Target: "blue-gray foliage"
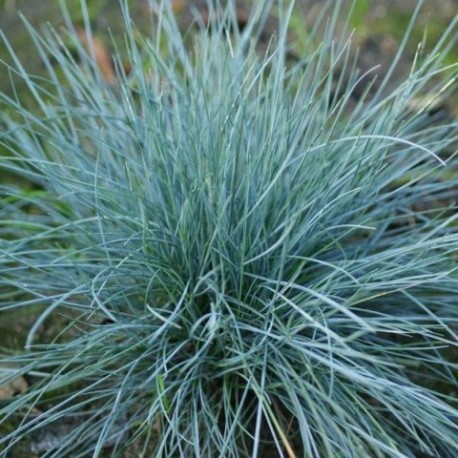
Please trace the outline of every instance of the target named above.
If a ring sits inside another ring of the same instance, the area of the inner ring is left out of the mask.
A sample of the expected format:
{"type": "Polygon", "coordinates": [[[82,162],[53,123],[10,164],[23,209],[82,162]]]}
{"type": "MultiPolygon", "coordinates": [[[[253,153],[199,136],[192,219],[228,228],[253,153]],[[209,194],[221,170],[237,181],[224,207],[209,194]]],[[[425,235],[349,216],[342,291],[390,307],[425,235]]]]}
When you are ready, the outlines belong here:
{"type": "Polygon", "coordinates": [[[41,35],[30,27],[31,36],[49,72],[46,81],[29,76],[17,59],[11,70],[24,80],[35,103],[33,109],[4,94],[1,101],[8,109],[0,142],[11,154],[0,159],[0,167],[34,183],[34,189],[2,185],[0,191],[0,308],[4,314],[28,308],[36,317],[22,353],[3,357],[0,367],[3,384],[24,373],[35,381],[26,393],[0,402],[0,424],[19,418],[16,430],[0,438],[6,453],[18,440],[64,419],[73,419],[76,426],[47,456],[105,456],[107,443],[114,455],[127,447],[149,456],[265,456],[272,449],[275,456],[412,457],[421,452],[435,456],[458,456],[458,414],[451,398],[456,387],[457,262],[458,234],[456,203],[458,181],[453,153],[458,137],[457,121],[434,121],[427,107],[448,93],[458,69],[440,67],[447,48],[456,44],[456,20],[432,53],[420,53],[408,77],[395,86],[388,79],[368,84],[377,71],[361,76],[353,64],[345,33],[336,39],[333,13],[314,51],[293,64],[287,33],[288,9],[280,10],[279,28],[265,52],[258,52],[256,40],[267,9],[258,7],[242,32],[237,31],[234,8],[218,9],[213,27],[193,32],[192,45],[186,44],[165,2],[161,7],[152,40],[137,34],[125,10],[127,56],[133,70],[128,75],[119,68],[116,82],[106,83],[88,51],[76,40],[77,61],[59,34],[49,30],[41,35]],[[49,341],[39,335],[43,325],[57,322],[60,330],[49,341]],[[356,100],[352,94],[365,82],[367,89],[356,100]]]}

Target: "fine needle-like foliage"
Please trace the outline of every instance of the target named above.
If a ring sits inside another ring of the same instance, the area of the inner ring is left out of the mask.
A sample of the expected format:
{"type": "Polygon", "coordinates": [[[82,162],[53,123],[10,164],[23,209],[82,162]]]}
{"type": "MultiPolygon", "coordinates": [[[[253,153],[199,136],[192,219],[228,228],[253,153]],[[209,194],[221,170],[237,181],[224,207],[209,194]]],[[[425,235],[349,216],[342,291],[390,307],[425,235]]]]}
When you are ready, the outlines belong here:
{"type": "Polygon", "coordinates": [[[394,85],[391,77],[405,45],[382,76],[360,74],[353,60],[347,33],[338,34],[336,1],[323,13],[321,24],[310,34],[311,52],[295,60],[287,26],[292,7],[275,6],[279,26],[266,47],[257,47],[271,5],[258,1],[242,31],[238,29],[235,6],[211,9],[209,23],[181,34],[168,2],[156,5],[151,38],[137,33],[124,4],[125,44],[119,47],[115,81],[105,81],[94,59],[89,20],[83,3],[86,39],[82,42],[67,16],[67,37],[50,29],[39,33],[28,25],[31,38],[47,69],[47,79],[31,77],[9,47],[14,64],[1,71],[23,79],[35,103],[20,103],[20,97],[2,94],[2,170],[26,179],[33,186],[0,185],[0,317],[14,322],[15,312],[35,317],[20,351],[1,351],[0,385],[24,375],[30,383],[26,392],[0,401],[0,425],[16,425],[0,436],[0,456],[5,457],[24,439],[66,421],[74,425],[43,456],[63,457],[122,456],[169,457],[453,457],[458,455],[458,413],[456,407],[458,280],[457,172],[453,150],[458,140],[458,122],[435,115],[429,108],[450,93],[458,68],[440,66],[448,49],[457,45],[457,17],[432,52],[420,50],[406,79],[394,85]]]}

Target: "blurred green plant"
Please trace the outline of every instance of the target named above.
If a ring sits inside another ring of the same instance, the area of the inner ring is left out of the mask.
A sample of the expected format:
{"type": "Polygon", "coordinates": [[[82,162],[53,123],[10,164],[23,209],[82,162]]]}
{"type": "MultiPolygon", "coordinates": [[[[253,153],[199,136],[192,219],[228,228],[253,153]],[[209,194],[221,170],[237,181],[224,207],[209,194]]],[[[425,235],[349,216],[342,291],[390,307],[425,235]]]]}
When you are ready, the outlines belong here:
{"type": "MultiPolygon", "coordinates": [[[[188,52],[168,2],[158,4],[156,31],[140,43],[124,3],[127,53],[131,70],[128,74],[118,61],[116,79],[108,84],[94,60],[94,52],[76,39],[77,60],[54,30],[43,33],[28,29],[49,73],[46,83],[27,74],[11,47],[15,71],[24,81],[37,105],[33,111],[5,93],[0,98],[17,116],[3,115],[0,142],[11,154],[0,159],[0,166],[33,182],[41,192],[25,192],[13,185],[0,186],[0,310],[9,313],[39,306],[42,311],[28,331],[24,352],[0,359],[0,385],[20,376],[32,378],[28,391],[0,402],[0,425],[18,421],[16,429],[0,437],[3,458],[24,438],[70,418],[75,424],[45,456],[101,456],[136,447],[139,456],[268,456],[336,456],[457,456],[458,413],[450,397],[456,386],[456,337],[457,248],[456,175],[449,174],[457,160],[449,149],[458,139],[458,121],[437,119],[427,111],[433,101],[448,94],[453,78],[431,84],[440,74],[458,76],[458,67],[444,69],[440,59],[457,43],[457,17],[430,54],[417,59],[408,78],[388,90],[396,61],[377,87],[371,75],[360,75],[356,70],[345,31],[340,40],[335,38],[338,7],[322,17],[327,23],[320,45],[293,66],[287,66],[289,9],[279,9],[279,29],[266,54],[259,55],[256,45],[271,4],[260,2],[242,31],[237,28],[237,15],[231,3],[224,9],[215,6],[212,25],[197,32],[192,50],[188,52]],[[40,338],[43,326],[57,315],[63,326],[48,342],[40,338]],[[427,103],[413,104],[422,95],[427,103]]],[[[83,8],[84,21],[89,24],[89,11],[83,8]]],[[[69,33],[77,35],[67,15],[69,33]]]]}
{"type": "MultiPolygon", "coordinates": [[[[87,2],[83,5],[87,10],[87,16],[90,20],[94,20],[99,14],[101,14],[110,2],[112,0],[92,0],[87,2]]],[[[75,2],[65,2],[65,8],[69,9],[73,22],[83,21],[85,17],[84,8],[81,8],[81,1],[75,2]]],[[[60,10],[63,0],[53,0],[56,7],[60,10]]],[[[130,0],[126,3],[132,3],[130,0]]]]}

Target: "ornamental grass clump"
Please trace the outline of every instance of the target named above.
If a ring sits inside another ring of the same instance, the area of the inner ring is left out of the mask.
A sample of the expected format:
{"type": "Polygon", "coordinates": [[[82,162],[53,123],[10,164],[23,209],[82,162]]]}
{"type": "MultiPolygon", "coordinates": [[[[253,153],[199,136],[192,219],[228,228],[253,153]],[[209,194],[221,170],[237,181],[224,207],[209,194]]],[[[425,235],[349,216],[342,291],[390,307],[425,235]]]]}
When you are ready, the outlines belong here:
{"type": "Polygon", "coordinates": [[[454,153],[458,138],[458,123],[428,109],[451,92],[458,68],[441,64],[448,50],[457,44],[457,17],[431,53],[420,48],[407,79],[393,85],[392,77],[404,45],[378,82],[376,69],[361,75],[352,56],[348,34],[335,32],[338,13],[333,5],[310,36],[311,52],[298,59],[287,31],[291,8],[279,10],[278,28],[262,52],[257,45],[270,8],[259,4],[240,31],[234,7],[214,8],[209,22],[182,35],[166,2],[157,7],[150,39],[135,30],[124,4],[125,42],[115,53],[115,80],[105,81],[96,63],[87,13],[84,43],[67,20],[67,37],[50,29],[39,33],[29,26],[30,35],[47,69],[47,79],[30,76],[10,48],[14,63],[8,70],[26,84],[34,104],[3,94],[1,146],[9,152],[0,159],[2,170],[27,179],[29,186],[0,186],[0,307],[3,319],[15,320],[15,314],[33,316],[21,350],[3,350],[0,368],[1,385],[26,376],[29,386],[24,392],[0,401],[0,425],[16,425],[0,435],[1,456],[7,456],[22,441],[69,421],[72,426],[45,450],[45,456],[258,457],[372,457],[458,456],[458,415],[456,404],[458,288],[457,174],[454,153]]]}

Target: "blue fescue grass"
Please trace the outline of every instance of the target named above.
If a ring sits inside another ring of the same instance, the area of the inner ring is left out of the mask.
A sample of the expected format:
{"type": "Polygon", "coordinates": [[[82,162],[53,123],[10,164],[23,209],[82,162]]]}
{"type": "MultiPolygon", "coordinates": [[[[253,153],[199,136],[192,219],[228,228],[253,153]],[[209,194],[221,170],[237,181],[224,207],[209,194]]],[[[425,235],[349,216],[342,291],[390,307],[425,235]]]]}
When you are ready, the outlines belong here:
{"type": "Polygon", "coordinates": [[[425,107],[412,100],[447,97],[458,71],[441,67],[441,56],[458,41],[456,19],[431,54],[418,56],[407,79],[394,86],[388,76],[349,105],[355,88],[373,76],[357,74],[345,33],[335,38],[337,11],[329,10],[322,43],[301,61],[287,66],[290,46],[287,35],[290,8],[280,10],[279,28],[264,55],[256,52],[256,39],[270,5],[259,5],[243,32],[237,31],[234,8],[216,9],[219,21],[197,32],[188,48],[167,4],[163,4],[151,39],[138,35],[125,8],[126,53],[133,70],[127,76],[118,65],[117,83],[106,84],[88,52],[75,40],[79,62],[52,29],[41,35],[30,27],[30,35],[49,72],[46,80],[32,78],[17,59],[10,70],[25,81],[37,106],[28,109],[16,97],[1,96],[9,112],[0,141],[12,154],[1,159],[2,168],[32,181],[38,190],[25,190],[12,186],[1,186],[0,307],[4,312],[30,308],[37,318],[28,332],[24,351],[4,357],[0,366],[3,383],[25,373],[34,381],[26,393],[0,402],[0,425],[16,418],[16,429],[0,438],[4,457],[18,441],[63,419],[75,421],[72,429],[47,456],[103,456],[134,448],[140,456],[272,456],[413,457],[420,453],[444,457],[458,454],[458,414],[452,398],[456,383],[457,257],[458,239],[453,148],[458,138],[458,122],[434,122],[425,107]],[[58,327],[54,339],[44,342],[39,329],[54,321],[58,327]]]}

